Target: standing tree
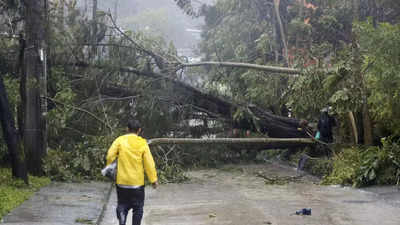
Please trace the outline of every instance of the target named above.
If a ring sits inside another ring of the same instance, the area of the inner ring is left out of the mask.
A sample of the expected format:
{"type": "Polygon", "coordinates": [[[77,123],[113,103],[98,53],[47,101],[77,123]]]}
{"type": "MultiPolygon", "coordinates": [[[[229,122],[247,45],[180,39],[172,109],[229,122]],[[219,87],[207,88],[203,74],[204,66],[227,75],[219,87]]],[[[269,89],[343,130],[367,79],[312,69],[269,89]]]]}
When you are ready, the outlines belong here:
{"type": "Polygon", "coordinates": [[[12,166],[12,173],[13,177],[24,179],[25,183],[28,183],[28,179],[25,161],[23,154],[23,150],[21,144],[20,138],[17,130],[15,124],[14,118],[10,110],[10,106],[5,88],[2,77],[0,75],[0,119],[3,130],[3,136],[8,148],[12,166]]]}

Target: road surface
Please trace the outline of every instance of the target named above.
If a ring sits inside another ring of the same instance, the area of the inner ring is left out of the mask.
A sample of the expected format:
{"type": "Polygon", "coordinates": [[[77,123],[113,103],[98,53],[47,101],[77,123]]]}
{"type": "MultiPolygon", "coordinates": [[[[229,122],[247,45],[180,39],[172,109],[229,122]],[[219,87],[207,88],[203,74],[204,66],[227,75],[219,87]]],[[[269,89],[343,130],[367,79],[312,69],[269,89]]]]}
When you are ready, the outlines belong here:
{"type": "MultiPolygon", "coordinates": [[[[191,179],[187,183],[179,184],[165,184],[154,190],[150,187],[146,188],[146,199],[142,224],[149,225],[249,225],[275,224],[281,225],[400,225],[400,193],[397,187],[388,187],[374,188],[368,191],[345,187],[317,185],[318,180],[309,176],[295,177],[299,176],[294,169],[276,164],[264,164],[262,165],[229,165],[219,169],[200,170],[187,172],[191,179]],[[266,178],[275,178],[285,181],[283,185],[266,184],[266,178]],[[312,215],[295,215],[296,211],[304,208],[312,208],[312,215]]],[[[116,197],[115,189],[112,194],[103,219],[102,225],[119,225],[115,215],[116,197]]],[[[131,225],[130,216],[127,224],[131,225]]]]}

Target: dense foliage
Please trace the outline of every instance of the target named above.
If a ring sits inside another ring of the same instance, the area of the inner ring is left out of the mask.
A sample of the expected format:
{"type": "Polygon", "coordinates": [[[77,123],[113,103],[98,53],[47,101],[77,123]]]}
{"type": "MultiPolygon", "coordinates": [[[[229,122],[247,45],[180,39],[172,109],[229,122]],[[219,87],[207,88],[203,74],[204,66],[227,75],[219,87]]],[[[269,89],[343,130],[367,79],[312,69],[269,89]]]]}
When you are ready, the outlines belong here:
{"type": "Polygon", "coordinates": [[[324,179],[324,183],[329,184],[333,184],[352,185],[357,187],[377,184],[379,185],[396,184],[398,185],[400,181],[400,148],[399,141],[395,141],[390,139],[382,139],[382,147],[352,148],[347,148],[338,154],[333,159],[333,170],[331,174],[324,179]]]}
{"type": "MultiPolygon", "coordinates": [[[[274,49],[281,49],[276,47],[280,45],[273,35],[274,29],[273,19],[274,15],[270,13],[272,7],[265,1],[247,1],[236,0],[232,1],[217,1],[215,5],[204,7],[205,19],[205,24],[200,47],[201,51],[204,52],[206,61],[221,61],[244,62],[259,64],[268,64],[272,65],[281,64],[282,60],[276,61],[275,58],[282,59],[281,53],[277,53],[274,49]]],[[[234,69],[224,69],[216,67],[206,72],[209,74],[209,88],[213,89],[218,93],[225,95],[243,104],[254,104],[273,109],[274,113],[281,114],[280,107],[284,104],[283,99],[285,86],[287,85],[287,79],[273,74],[269,74],[252,70],[234,69]]]]}

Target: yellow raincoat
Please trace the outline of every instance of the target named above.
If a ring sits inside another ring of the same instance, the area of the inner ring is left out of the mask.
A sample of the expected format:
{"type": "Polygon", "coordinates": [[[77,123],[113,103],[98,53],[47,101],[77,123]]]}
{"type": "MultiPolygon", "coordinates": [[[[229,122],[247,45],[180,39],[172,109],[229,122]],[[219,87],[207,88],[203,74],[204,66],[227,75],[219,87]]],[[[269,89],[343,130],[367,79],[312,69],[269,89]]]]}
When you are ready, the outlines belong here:
{"type": "Polygon", "coordinates": [[[140,186],[144,185],[144,172],[145,172],[150,182],[153,183],[157,181],[157,175],[153,158],[146,140],[143,138],[135,134],[128,134],[119,137],[114,141],[108,151],[106,159],[107,159],[107,165],[111,164],[118,157],[118,169],[116,183],[120,185],[133,186],[140,186]]]}

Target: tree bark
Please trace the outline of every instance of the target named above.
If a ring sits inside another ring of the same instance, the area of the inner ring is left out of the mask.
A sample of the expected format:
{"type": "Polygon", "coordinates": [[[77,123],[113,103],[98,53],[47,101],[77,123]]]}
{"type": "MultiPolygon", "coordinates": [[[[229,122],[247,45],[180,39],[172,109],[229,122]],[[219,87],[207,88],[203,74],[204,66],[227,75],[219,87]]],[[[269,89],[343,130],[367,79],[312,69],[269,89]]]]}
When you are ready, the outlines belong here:
{"type": "Polygon", "coordinates": [[[25,91],[24,96],[25,100],[24,113],[24,143],[27,159],[28,170],[34,175],[43,175],[42,160],[46,153],[44,137],[46,132],[43,126],[43,121],[44,121],[41,109],[43,99],[40,98],[41,93],[40,89],[44,75],[45,55],[46,50],[45,46],[46,16],[45,12],[47,0],[41,0],[31,1],[29,0],[23,0],[25,24],[25,31],[26,47],[24,56],[25,74],[25,91]]]}
{"type": "Polygon", "coordinates": [[[280,14],[280,0],[274,0],[275,13],[280,30],[281,38],[282,43],[284,48],[283,50],[283,54],[285,58],[287,65],[288,63],[288,48],[284,28],[280,14]]]}
{"type": "Polygon", "coordinates": [[[18,132],[15,126],[15,121],[13,116],[10,110],[10,106],[5,88],[2,77],[0,75],[0,118],[3,132],[3,136],[7,146],[11,160],[12,169],[12,173],[13,177],[19,178],[24,180],[28,185],[28,177],[26,167],[25,159],[21,142],[18,132]]]}
{"type": "Polygon", "coordinates": [[[363,130],[364,140],[364,144],[369,146],[373,145],[373,137],[372,126],[372,122],[369,113],[368,103],[365,101],[367,101],[365,98],[363,105],[362,113],[363,119],[363,130]]]}
{"type": "Polygon", "coordinates": [[[356,124],[353,112],[349,111],[348,114],[352,130],[352,132],[354,140],[354,144],[358,144],[358,133],[356,124]]]}

